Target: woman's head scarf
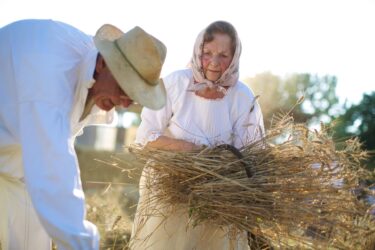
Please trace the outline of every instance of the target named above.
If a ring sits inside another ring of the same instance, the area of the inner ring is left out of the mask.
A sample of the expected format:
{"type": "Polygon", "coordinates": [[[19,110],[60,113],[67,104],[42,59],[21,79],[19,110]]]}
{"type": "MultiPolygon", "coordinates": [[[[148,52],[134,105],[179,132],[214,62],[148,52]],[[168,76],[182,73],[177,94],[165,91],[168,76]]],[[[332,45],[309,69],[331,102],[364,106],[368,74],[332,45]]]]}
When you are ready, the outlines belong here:
{"type": "Polygon", "coordinates": [[[202,57],[204,42],[204,37],[206,33],[207,28],[200,32],[195,42],[193,54],[190,65],[192,69],[195,83],[190,89],[192,91],[196,91],[202,89],[206,87],[212,88],[216,88],[225,94],[226,92],[226,87],[230,87],[236,84],[238,80],[239,76],[239,60],[241,52],[241,44],[240,40],[236,31],[235,32],[235,41],[231,41],[235,44],[235,49],[232,61],[229,66],[218,80],[214,82],[209,80],[205,78],[203,70],[202,61],[202,57]]]}

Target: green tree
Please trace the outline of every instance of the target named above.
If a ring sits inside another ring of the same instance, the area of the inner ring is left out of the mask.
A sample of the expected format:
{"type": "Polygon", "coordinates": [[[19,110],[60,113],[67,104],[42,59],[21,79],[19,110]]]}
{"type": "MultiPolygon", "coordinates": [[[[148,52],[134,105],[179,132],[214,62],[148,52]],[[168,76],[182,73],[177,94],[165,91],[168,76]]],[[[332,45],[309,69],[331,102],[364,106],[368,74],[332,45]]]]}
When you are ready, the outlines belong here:
{"type": "Polygon", "coordinates": [[[352,105],[348,108],[347,108],[345,113],[337,117],[336,121],[335,132],[335,137],[340,138],[358,137],[363,144],[364,148],[369,151],[372,152],[370,162],[373,167],[375,164],[375,153],[374,155],[375,145],[375,91],[370,94],[364,94],[360,103],[355,105],[352,105]]]}
{"type": "Polygon", "coordinates": [[[269,72],[265,72],[257,75],[254,77],[245,79],[245,81],[253,90],[255,94],[260,96],[259,101],[264,115],[266,127],[270,126],[274,114],[287,113],[298,101],[301,97],[305,97],[303,103],[297,106],[293,109],[292,114],[296,122],[306,122],[310,124],[322,121],[329,122],[339,109],[338,103],[338,99],[335,92],[337,81],[337,77],[328,75],[324,76],[313,75],[305,73],[301,74],[293,74],[286,76],[283,80],[281,77],[274,75],[269,72]]]}

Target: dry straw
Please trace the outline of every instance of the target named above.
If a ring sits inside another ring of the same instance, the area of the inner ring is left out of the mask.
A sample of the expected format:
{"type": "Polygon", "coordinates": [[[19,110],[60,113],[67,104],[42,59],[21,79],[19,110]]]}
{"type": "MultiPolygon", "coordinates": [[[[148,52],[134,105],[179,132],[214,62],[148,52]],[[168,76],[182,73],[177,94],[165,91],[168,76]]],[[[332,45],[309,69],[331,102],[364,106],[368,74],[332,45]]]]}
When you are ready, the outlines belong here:
{"type": "Polygon", "coordinates": [[[295,123],[289,115],[278,116],[277,121],[263,138],[238,150],[234,149],[230,146],[221,146],[193,152],[171,152],[133,145],[130,150],[149,169],[145,188],[152,189],[149,205],[147,212],[156,217],[161,203],[170,208],[172,213],[174,208],[183,207],[189,215],[191,227],[203,223],[211,223],[221,226],[230,226],[247,232],[251,235],[263,239],[274,248],[323,249],[365,249],[375,232],[375,224],[366,214],[368,206],[356,198],[352,191],[358,186],[358,180],[365,177],[368,173],[360,164],[367,156],[357,139],[346,140],[344,149],[338,151],[327,127],[322,126],[320,131],[311,131],[304,125],[295,123]]]}

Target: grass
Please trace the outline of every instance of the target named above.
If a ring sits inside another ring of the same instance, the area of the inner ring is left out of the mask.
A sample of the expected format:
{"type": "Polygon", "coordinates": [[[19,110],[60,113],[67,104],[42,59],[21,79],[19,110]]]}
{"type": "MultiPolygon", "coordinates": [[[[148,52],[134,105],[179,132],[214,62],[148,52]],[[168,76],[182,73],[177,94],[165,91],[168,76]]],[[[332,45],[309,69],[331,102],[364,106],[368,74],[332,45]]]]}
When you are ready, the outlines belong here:
{"type": "Polygon", "coordinates": [[[100,249],[113,250],[128,249],[127,245],[130,238],[133,219],[138,199],[138,184],[142,166],[132,166],[133,158],[125,153],[116,153],[104,151],[98,151],[77,149],[77,154],[80,165],[82,182],[86,197],[87,219],[92,222],[97,226],[101,236],[100,249]]]}

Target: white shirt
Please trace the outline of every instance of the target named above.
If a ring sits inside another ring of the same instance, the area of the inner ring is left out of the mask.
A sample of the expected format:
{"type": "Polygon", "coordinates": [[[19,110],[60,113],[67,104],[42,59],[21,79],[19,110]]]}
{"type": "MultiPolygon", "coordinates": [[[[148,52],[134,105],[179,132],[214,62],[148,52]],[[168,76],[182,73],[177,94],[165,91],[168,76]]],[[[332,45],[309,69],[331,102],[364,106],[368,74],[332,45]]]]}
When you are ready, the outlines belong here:
{"type": "Polygon", "coordinates": [[[182,139],[200,145],[215,146],[221,144],[230,144],[238,148],[245,146],[252,141],[261,137],[264,130],[263,117],[259,106],[251,90],[243,82],[238,82],[227,90],[227,94],[221,99],[209,100],[196,95],[194,92],[188,91],[193,83],[192,71],[189,69],[174,72],[163,79],[167,92],[167,103],[161,110],[155,111],[145,108],[143,110],[141,116],[142,121],[137,131],[136,143],[145,144],[150,141],[156,140],[160,135],[165,135],[173,138],[182,139]]]}
{"type": "MultiPolygon", "coordinates": [[[[259,106],[252,92],[245,84],[238,82],[227,90],[226,95],[221,99],[211,100],[200,97],[189,91],[193,85],[193,77],[191,69],[187,69],[174,72],[163,79],[167,93],[167,99],[166,106],[160,110],[156,111],[144,108],[141,115],[142,121],[137,131],[136,142],[144,145],[148,142],[155,140],[162,135],[191,142],[197,144],[212,147],[221,144],[229,144],[239,148],[263,136],[263,117],[259,106]]],[[[237,237],[228,237],[228,228],[219,228],[213,225],[205,224],[192,228],[185,227],[189,222],[189,217],[184,209],[176,211],[167,217],[150,215],[148,208],[157,208],[163,213],[164,204],[157,204],[156,200],[152,198],[152,189],[148,188],[149,176],[153,174],[151,169],[145,167],[140,180],[140,197],[132,234],[132,244],[131,249],[171,249],[180,247],[182,249],[206,249],[221,248],[248,249],[245,231],[237,237]]]]}
{"type": "Polygon", "coordinates": [[[88,90],[94,84],[93,75],[97,52],[91,37],[66,24],[49,20],[25,20],[0,28],[0,174],[24,180],[36,211],[45,229],[61,249],[96,249],[99,239],[96,227],[84,219],[85,214],[84,197],[82,190],[76,154],[74,148],[74,139],[86,124],[110,122],[113,114],[100,111],[96,106],[90,115],[82,122],[78,122],[83,110],[88,90]],[[18,159],[12,158],[13,153],[22,151],[22,162],[18,159]]]}

